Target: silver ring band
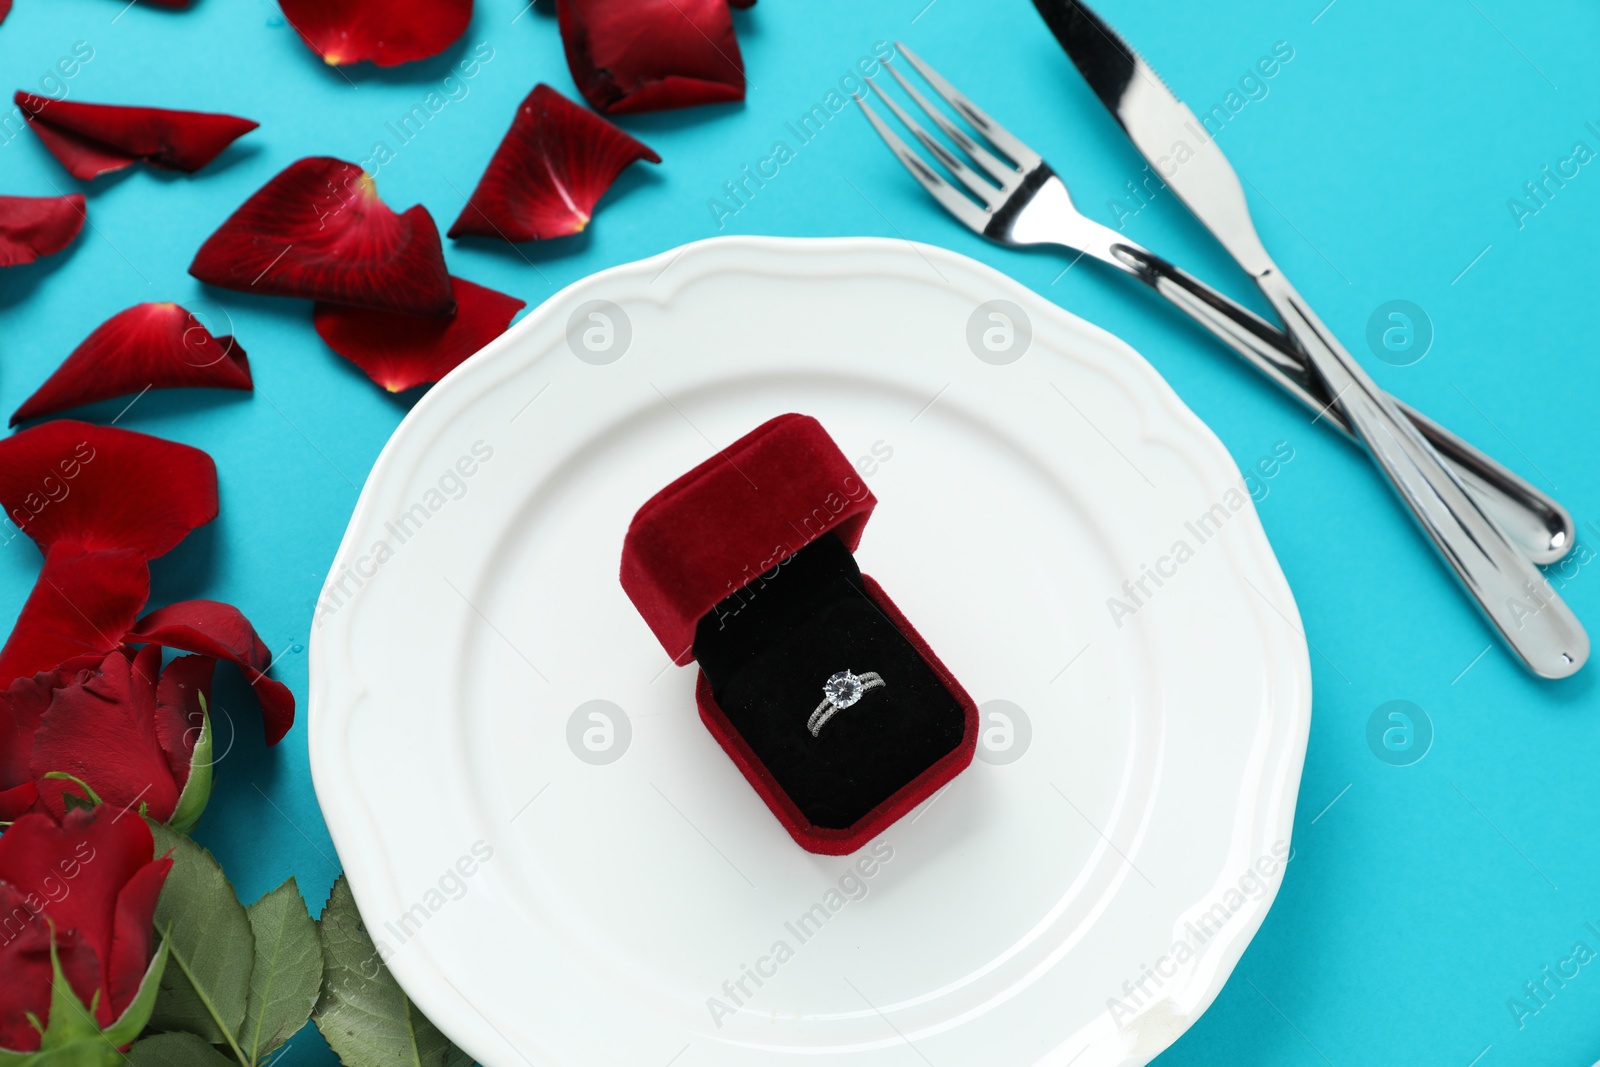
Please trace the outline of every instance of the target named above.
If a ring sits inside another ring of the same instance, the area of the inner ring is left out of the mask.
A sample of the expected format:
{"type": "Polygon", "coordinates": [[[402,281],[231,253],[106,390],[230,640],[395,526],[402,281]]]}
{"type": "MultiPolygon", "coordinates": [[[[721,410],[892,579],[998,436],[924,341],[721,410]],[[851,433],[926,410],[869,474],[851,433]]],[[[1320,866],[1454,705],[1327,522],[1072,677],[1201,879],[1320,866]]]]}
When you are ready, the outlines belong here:
{"type": "Polygon", "coordinates": [[[831,675],[824,685],[824,698],[808,718],[807,727],[813,737],[818,736],[823,726],[839,712],[856,704],[869,690],[887,686],[885,680],[876,672],[865,672],[859,675],[847,670],[831,675]]]}

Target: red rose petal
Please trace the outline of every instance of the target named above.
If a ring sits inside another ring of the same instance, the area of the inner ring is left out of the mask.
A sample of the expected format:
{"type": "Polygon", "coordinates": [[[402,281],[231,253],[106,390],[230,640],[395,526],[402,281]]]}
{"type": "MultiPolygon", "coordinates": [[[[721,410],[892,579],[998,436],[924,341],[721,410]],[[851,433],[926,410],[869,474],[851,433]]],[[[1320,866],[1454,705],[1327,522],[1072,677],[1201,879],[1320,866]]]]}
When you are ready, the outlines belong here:
{"type": "Polygon", "coordinates": [[[136,432],[67,420],[53,420],[0,440],[0,499],[10,520],[46,551],[58,541],[71,542],[86,550],[135,549],[144,559],[159,557],[172,549],[193,529],[214,519],[218,512],[217,474],[212,458],[198,449],[136,432]]]}
{"type": "Polygon", "coordinates": [[[53,932],[59,957],[70,986],[81,996],[91,999],[98,984],[101,969],[91,950],[77,934],[63,936],[51,926],[25,892],[5,882],[0,882],[0,915],[10,920],[0,941],[0,973],[6,977],[0,984],[0,1048],[15,1052],[33,1052],[40,1047],[41,1037],[28,1016],[44,1021],[48,1018],[53,977],[51,949],[53,932]]]}
{"type": "Polygon", "coordinates": [[[402,0],[398,2],[375,0],[280,0],[284,15],[304,40],[329,65],[344,65],[369,60],[381,67],[390,67],[440,54],[464,33],[472,16],[473,0],[402,0]]]}
{"type": "Polygon", "coordinates": [[[79,234],[86,219],[85,199],[80,193],[57,197],[26,197],[0,196],[0,267],[23,265],[56,253],[68,246],[79,234]]]}
{"type": "Polygon", "coordinates": [[[193,761],[194,750],[200,736],[205,717],[201,696],[209,700],[216,661],[211,656],[189,655],[174,659],[162,673],[157,690],[157,706],[156,729],[161,748],[166,754],[174,780],[181,789],[187,784],[193,761]]]}
{"type": "Polygon", "coordinates": [[[178,603],[156,610],[141,620],[124,639],[131,643],[148,643],[231,661],[239,665],[257,694],[262,710],[268,745],[277,744],[293,725],[295,704],[292,692],[286,686],[263,673],[272,663],[271,653],[246,618],[233,606],[209,600],[194,600],[178,603]]]}
{"type": "Polygon", "coordinates": [[[3,23],[6,18],[10,13],[13,5],[11,0],[0,0],[0,23],[3,23]]]}
{"type": "Polygon", "coordinates": [[[87,654],[102,655],[117,647],[149,599],[149,573],[144,554],[136,550],[88,551],[70,542],[50,546],[37,583],[21,611],[17,623],[0,654],[0,685],[10,687],[16,680],[49,671],[73,657],[87,654]]]}
{"type": "Polygon", "coordinates": [[[160,895],[173,864],[171,858],[159,858],[142,868],[130,878],[116,898],[109,972],[109,1015],[112,1020],[119,1019],[137,995],[158,944],[153,918],[160,895]]]}
{"type": "Polygon", "coordinates": [[[521,104],[510,129],[496,151],[463,212],[448,232],[452,239],[467,233],[517,242],[579,234],[589,223],[595,206],[623,170],[638,159],[660,163],[657,153],[604,119],[570,101],[549,86],[540,83],[521,104]]]}
{"type": "Polygon", "coordinates": [[[81,792],[74,782],[44,777],[53,772],[66,772],[85,782],[109,806],[124,809],[146,806],[151,817],[163,823],[175,812],[182,787],[175,779],[157,733],[157,685],[162,655],[160,648],[151,644],[134,656],[117,650],[106,656],[99,669],[79,681],[55,691],[34,739],[30,765],[44,808],[60,819],[67,813],[63,794],[81,792]]]}
{"type": "Polygon", "coordinates": [[[419,205],[398,216],[378,198],[375,182],[357,165],[330,158],[313,156],[291,165],[255,194],[204,243],[189,270],[203,282],[244,292],[320,300],[405,314],[449,316],[455,306],[437,229],[427,210],[419,205]]]}
{"type": "MultiPolygon", "coordinates": [[[[6,690],[0,690],[0,789],[9,790],[20,789],[25,782],[29,790],[33,789],[31,762],[32,741],[55,690],[78,679],[81,671],[97,670],[104,655],[96,654],[74,658],[49,671],[15,679],[6,690]]],[[[0,820],[11,821],[1,815],[0,820]]]]}
{"type": "MultiPolygon", "coordinates": [[[[24,816],[0,837],[0,884],[9,883],[25,900],[31,897],[44,903],[43,915],[59,941],[72,944],[73,964],[62,958],[73,987],[87,1003],[98,989],[101,993],[96,1015],[103,1026],[114,1018],[115,991],[135,987],[149,965],[149,957],[139,960],[132,950],[137,929],[152,926],[155,901],[150,891],[148,868],[156,867],[162,880],[171,861],[154,858],[154,838],[144,821],[104,807],[68,812],[60,823],[43,814],[24,816]],[[86,982],[81,975],[83,963],[90,958],[98,962],[98,981],[86,982]],[[60,893],[64,871],[74,871],[67,894],[60,893]]],[[[46,966],[48,974],[48,937],[45,938],[46,966]]]]}
{"type": "MultiPolygon", "coordinates": [[[[37,800],[37,787],[30,781],[10,789],[0,790],[0,824],[11,823],[33,808],[37,800]]],[[[0,1047],[4,1047],[1,1041],[0,1047]]]]}
{"type": "Polygon", "coordinates": [[[458,278],[452,278],[458,310],[452,319],[421,318],[320,303],[315,307],[314,322],[317,332],[330,347],[365,371],[372,380],[391,392],[400,392],[421,384],[435,382],[501,334],[525,303],[515,298],[458,278]]]}
{"type": "Polygon", "coordinates": [[[257,122],[225,114],[59,101],[20,91],[13,98],[42,142],[76,179],[86,180],[142,162],[159,168],[195,172],[211,162],[235,140],[258,127],[257,122]]]}
{"type": "Polygon", "coordinates": [[[560,0],[556,11],[571,74],[586,100],[600,112],[612,114],[663,110],[744,99],[745,93],[744,69],[727,0],[560,0]]]}
{"type": "Polygon", "coordinates": [[[18,802],[17,798],[7,799],[10,794],[25,788],[32,789],[32,774],[30,762],[32,739],[37,730],[39,720],[48,706],[50,689],[42,689],[43,699],[37,699],[32,679],[17,679],[9,691],[0,694],[0,791],[0,821],[12,821],[17,815],[4,813],[25,810],[31,800],[18,809],[10,806],[18,802]]]}
{"type": "Polygon", "coordinates": [[[123,311],[97,328],[11,417],[11,425],[114,397],[138,394],[147,389],[195,387],[250,391],[253,385],[245,352],[231,336],[215,338],[189,311],[173,303],[145,303],[123,311]]]}

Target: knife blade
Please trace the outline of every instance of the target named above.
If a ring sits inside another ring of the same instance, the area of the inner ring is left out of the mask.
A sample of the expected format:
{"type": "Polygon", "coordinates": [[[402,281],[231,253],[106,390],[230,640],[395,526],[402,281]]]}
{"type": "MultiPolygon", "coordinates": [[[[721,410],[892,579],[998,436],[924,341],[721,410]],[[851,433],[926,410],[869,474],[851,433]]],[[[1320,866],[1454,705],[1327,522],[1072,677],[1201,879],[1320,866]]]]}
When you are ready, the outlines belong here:
{"type": "Polygon", "coordinates": [[[1117,32],[1077,0],[1034,0],[1037,9],[1087,83],[1163,181],[1218,238],[1239,263],[1255,277],[1271,269],[1272,262],[1255,230],[1241,181],[1204,124],[1147,63],[1117,32]]]}
{"type": "Polygon", "coordinates": [[[1202,124],[1129,44],[1079,0],[1034,0],[1035,6],[1100,100],[1177,196],[1258,284],[1333,402],[1345,416],[1373,460],[1487,620],[1527,668],[1540,677],[1559,680],[1582,669],[1591,651],[1587,632],[1544,575],[1511,542],[1429,444],[1332,333],[1274,263],[1257,234],[1239,177],[1202,124]]]}

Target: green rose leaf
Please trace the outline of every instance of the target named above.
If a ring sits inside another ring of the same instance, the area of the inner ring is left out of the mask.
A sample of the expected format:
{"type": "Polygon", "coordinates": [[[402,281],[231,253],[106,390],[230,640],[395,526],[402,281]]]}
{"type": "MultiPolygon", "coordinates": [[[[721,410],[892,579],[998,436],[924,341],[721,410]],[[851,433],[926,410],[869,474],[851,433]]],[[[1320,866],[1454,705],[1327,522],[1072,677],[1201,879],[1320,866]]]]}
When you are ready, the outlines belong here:
{"type": "Polygon", "coordinates": [[[170,956],[150,1025],[157,1030],[190,1032],[213,1044],[228,1044],[241,1063],[249,1063],[236,1042],[246,1015],[255,955],[255,941],[248,915],[222,870],[210,853],[169,828],[152,822],[158,856],[171,851],[175,862],[155,910],[156,927],[167,936],[170,956]]]}
{"type": "Polygon", "coordinates": [[[121,1067],[125,1059],[117,1049],[102,1038],[79,1040],[57,1048],[30,1053],[21,1053],[0,1049],[0,1067],[121,1067]]]}
{"type": "Polygon", "coordinates": [[[236,1067],[233,1062],[199,1037],[188,1033],[170,1033],[149,1037],[135,1044],[126,1057],[129,1067],[236,1067]]]}
{"type": "Polygon", "coordinates": [[[115,1023],[102,1033],[92,1009],[84,1004],[71,987],[61,967],[54,943],[51,944],[51,955],[53,974],[48,1026],[42,1026],[30,1013],[34,1026],[41,1031],[40,1050],[26,1053],[0,1048],[0,1067],[120,1067],[124,1057],[118,1049],[133,1040],[150,1016],[168,954],[165,942],[156,953],[134,999],[115,1023]]]}
{"type": "Polygon", "coordinates": [[[342,874],[334,886],[319,926],[326,965],[322,993],[312,1018],[345,1067],[469,1067],[473,1059],[453,1045],[418,1011],[389,973],[363,924],[346,878],[342,874]]]}
{"type": "Polygon", "coordinates": [[[106,1041],[118,1049],[132,1043],[144,1029],[151,1016],[158,997],[161,983],[170,954],[169,944],[164,939],[152,960],[134,998],[124,1010],[121,1016],[105,1029],[103,1036],[106,1041]]]}
{"type": "Polygon", "coordinates": [[[322,949],[315,922],[311,918],[293,877],[247,909],[255,943],[255,957],[240,1044],[251,1064],[256,1064],[304,1027],[320,994],[324,969],[322,949]]]}
{"type": "Polygon", "coordinates": [[[194,748],[189,775],[174,812],[168,822],[174,830],[186,834],[195,828],[209,801],[213,786],[213,732],[205,694],[199,695],[202,717],[201,731],[194,748]]]}
{"type": "Polygon", "coordinates": [[[47,780],[67,781],[79,787],[83,792],[82,796],[66,792],[62,794],[65,810],[70,811],[78,808],[91,809],[103,803],[97,793],[83,780],[67,772],[53,771],[42,775],[47,780]]]}
{"type": "Polygon", "coordinates": [[[29,1012],[28,1017],[34,1028],[41,1033],[40,1052],[98,1043],[114,1051],[115,1047],[104,1040],[93,1009],[98,1001],[98,992],[93,999],[95,1003],[85,1005],[72,988],[61,966],[56,944],[52,933],[50,953],[53,974],[47,1026],[42,1026],[36,1016],[29,1012]]]}

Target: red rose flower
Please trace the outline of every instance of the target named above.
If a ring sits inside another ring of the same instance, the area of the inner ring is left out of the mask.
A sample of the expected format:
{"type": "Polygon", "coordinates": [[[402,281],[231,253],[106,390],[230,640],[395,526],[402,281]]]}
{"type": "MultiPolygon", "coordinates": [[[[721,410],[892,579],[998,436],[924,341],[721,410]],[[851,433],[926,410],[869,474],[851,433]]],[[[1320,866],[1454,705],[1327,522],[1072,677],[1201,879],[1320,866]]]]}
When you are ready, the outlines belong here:
{"type": "MultiPolygon", "coordinates": [[[[104,809],[71,811],[61,824],[39,813],[22,817],[0,837],[0,1033],[0,1048],[24,1053],[40,1049],[43,1037],[33,1020],[48,1031],[84,1020],[51,1020],[52,946],[70,988],[101,1029],[119,1022],[118,1033],[146,1020],[123,1018],[145,984],[157,954],[153,918],[157,900],[171,866],[171,859],[155,858],[152,832],[139,817],[104,809]]],[[[139,1000],[147,1019],[150,1008],[139,1000]]]]}
{"type": "Polygon", "coordinates": [[[38,790],[38,806],[60,818],[67,812],[66,795],[82,792],[72,781],[47,777],[53,773],[70,773],[110,808],[142,810],[151,818],[187,832],[198,819],[210,794],[210,744],[197,752],[205,720],[201,697],[209,692],[216,660],[205,656],[182,657],[161,670],[162,649],[149,644],[138,653],[116,650],[97,664],[76,670],[66,668],[14,683],[10,693],[14,732],[20,739],[32,724],[28,774],[38,790]]]}
{"type": "MultiPolygon", "coordinates": [[[[151,592],[147,561],[169,552],[194,528],[214,519],[218,511],[217,475],[210,457],[198,449],[120,429],[58,419],[0,440],[0,505],[10,520],[46,552],[43,572],[0,652],[0,822],[34,804],[26,785],[8,764],[32,752],[32,745],[11,738],[32,738],[42,709],[23,727],[5,724],[5,690],[20,680],[26,685],[70,663],[77,670],[96,667],[121,646],[148,644],[237,662],[261,700],[268,744],[277,744],[294,723],[294,697],[287,687],[266,675],[273,656],[238,609],[204,599],[171,604],[139,619],[151,592]]],[[[184,759],[186,755],[164,741],[160,751],[184,759]]],[[[118,757],[115,743],[103,753],[110,762],[118,757]]],[[[184,778],[175,771],[174,783],[182,790],[184,778]]]]}

